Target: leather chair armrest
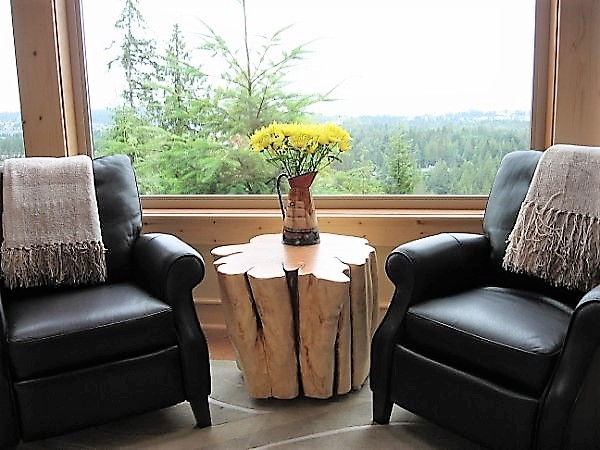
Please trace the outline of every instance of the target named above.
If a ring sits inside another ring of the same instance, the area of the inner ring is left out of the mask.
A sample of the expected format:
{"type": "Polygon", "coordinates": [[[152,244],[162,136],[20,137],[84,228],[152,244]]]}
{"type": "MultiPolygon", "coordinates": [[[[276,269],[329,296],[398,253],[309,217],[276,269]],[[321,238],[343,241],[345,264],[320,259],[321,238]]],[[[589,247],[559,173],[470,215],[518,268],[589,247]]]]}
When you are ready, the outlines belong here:
{"type": "Polygon", "coordinates": [[[184,368],[184,374],[195,374],[194,379],[184,379],[187,399],[196,399],[210,394],[210,374],[208,349],[205,337],[200,327],[193,302],[192,289],[203,280],[205,272],[203,259],[196,250],[173,235],[158,233],[148,233],[140,236],[133,247],[134,275],[140,286],[167,303],[173,308],[184,368]]]}
{"type": "Polygon", "coordinates": [[[10,369],[10,365],[8,359],[6,329],[4,311],[1,296],[0,298],[0,334],[1,338],[0,347],[0,409],[2,412],[0,414],[0,448],[3,448],[16,445],[19,440],[19,432],[17,414],[13,396],[10,369]]]}
{"type": "Polygon", "coordinates": [[[541,416],[540,429],[539,448],[589,448],[589,444],[596,447],[600,441],[600,432],[597,427],[591,425],[600,421],[600,390],[599,386],[600,370],[600,284],[584,295],[576,307],[572,316],[564,346],[547,395],[541,416]]]}
{"type": "Polygon", "coordinates": [[[487,237],[479,234],[461,233],[442,233],[436,235],[423,238],[398,246],[391,252],[386,261],[386,273],[397,289],[404,291],[410,290],[412,299],[424,299],[458,289],[463,289],[471,285],[475,285],[479,282],[482,270],[488,263],[490,252],[490,245],[487,237]]]}
{"type": "Polygon", "coordinates": [[[417,302],[445,292],[449,293],[479,283],[482,272],[489,260],[490,246],[488,238],[484,235],[464,233],[443,233],[403,244],[394,249],[387,257],[385,269],[388,276],[395,286],[395,291],[388,309],[372,340],[370,385],[373,390],[388,390],[391,359],[394,344],[397,340],[402,321],[409,306],[417,302]]]}
{"type": "Polygon", "coordinates": [[[177,294],[190,290],[203,280],[204,274],[204,262],[201,256],[196,250],[173,235],[158,233],[142,234],[137,240],[133,249],[134,267],[134,276],[143,287],[159,298],[174,306],[173,302],[181,296],[177,294]]]}

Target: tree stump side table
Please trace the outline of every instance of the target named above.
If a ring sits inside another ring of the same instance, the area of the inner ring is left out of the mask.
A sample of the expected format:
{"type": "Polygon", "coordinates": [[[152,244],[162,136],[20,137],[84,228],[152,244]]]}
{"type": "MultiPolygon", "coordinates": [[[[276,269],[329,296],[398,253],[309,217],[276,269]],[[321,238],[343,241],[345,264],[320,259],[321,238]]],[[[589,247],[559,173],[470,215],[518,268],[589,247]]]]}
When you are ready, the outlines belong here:
{"type": "Polygon", "coordinates": [[[249,243],[217,247],[211,252],[214,257],[226,324],[249,395],[255,398],[293,398],[299,395],[316,398],[327,398],[361,388],[369,372],[371,338],[377,323],[378,306],[377,295],[377,268],[375,251],[364,238],[323,233],[320,244],[299,247],[282,244],[282,235],[268,234],[253,237],[249,243]]]}

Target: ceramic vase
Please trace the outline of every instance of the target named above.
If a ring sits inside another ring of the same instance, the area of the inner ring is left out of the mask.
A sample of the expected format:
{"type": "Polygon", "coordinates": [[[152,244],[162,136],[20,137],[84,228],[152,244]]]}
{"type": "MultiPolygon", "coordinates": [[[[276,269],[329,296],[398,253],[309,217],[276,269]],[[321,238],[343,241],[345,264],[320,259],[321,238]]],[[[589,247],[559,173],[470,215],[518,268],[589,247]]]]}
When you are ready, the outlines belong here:
{"type": "Polygon", "coordinates": [[[280,175],[277,182],[280,205],[283,217],[283,243],[289,245],[300,246],[316,244],[320,242],[316,211],[314,205],[311,192],[311,187],[317,172],[311,172],[292,177],[285,175],[280,175]],[[283,176],[287,177],[290,188],[286,200],[284,207],[279,188],[280,180],[283,176]]]}

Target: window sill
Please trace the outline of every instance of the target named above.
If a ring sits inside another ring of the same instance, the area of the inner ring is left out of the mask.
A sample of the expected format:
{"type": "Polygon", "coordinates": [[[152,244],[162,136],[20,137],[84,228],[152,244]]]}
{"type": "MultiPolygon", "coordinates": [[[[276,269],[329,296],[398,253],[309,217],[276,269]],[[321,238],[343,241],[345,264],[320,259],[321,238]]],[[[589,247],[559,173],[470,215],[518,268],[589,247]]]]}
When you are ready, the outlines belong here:
{"type": "MultiPolygon", "coordinates": [[[[341,211],[366,209],[371,210],[409,210],[413,209],[424,210],[484,210],[487,199],[486,195],[460,196],[380,195],[314,195],[315,206],[320,209],[343,210],[341,211]]],[[[175,195],[170,196],[144,195],[141,200],[144,209],[186,210],[193,209],[238,209],[243,210],[278,209],[278,200],[276,195],[199,195],[195,196],[175,195]]]]}
{"type": "MultiPolygon", "coordinates": [[[[402,242],[446,231],[481,233],[483,214],[487,196],[433,197],[402,196],[392,197],[357,197],[315,196],[320,231],[366,237],[373,246],[395,246],[402,242]]],[[[282,221],[277,198],[273,196],[257,196],[231,197],[227,196],[185,197],[146,197],[142,199],[145,232],[160,231],[176,234],[191,243],[202,246],[214,246],[245,242],[251,237],[260,234],[281,232],[282,221]]]]}

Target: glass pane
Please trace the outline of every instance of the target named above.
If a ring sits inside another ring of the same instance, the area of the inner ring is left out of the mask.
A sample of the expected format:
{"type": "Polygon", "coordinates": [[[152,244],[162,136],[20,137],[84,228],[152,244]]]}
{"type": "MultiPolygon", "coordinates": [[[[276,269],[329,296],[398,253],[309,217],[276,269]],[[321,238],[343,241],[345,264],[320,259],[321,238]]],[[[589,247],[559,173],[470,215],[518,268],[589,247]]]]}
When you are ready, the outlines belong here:
{"type": "Polygon", "coordinates": [[[24,157],[23,132],[21,122],[20,106],[15,55],[11,16],[10,1],[0,2],[0,61],[4,61],[3,68],[0,72],[0,160],[15,157],[24,157]]]}
{"type": "Polygon", "coordinates": [[[352,148],[320,170],[313,187],[314,193],[365,194],[487,194],[502,156],[509,151],[529,148],[532,89],[535,0],[482,1],[478,0],[420,0],[353,2],[338,0],[305,0],[288,15],[277,0],[244,1],[230,0],[173,0],[168,3],[133,0],[83,1],[90,93],[96,154],[125,153],[133,157],[142,193],[173,194],[218,194],[275,193],[274,179],[282,169],[268,164],[265,154],[250,151],[249,138],[257,130],[273,122],[334,123],[348,131],[353,139],[352,148]]]}

